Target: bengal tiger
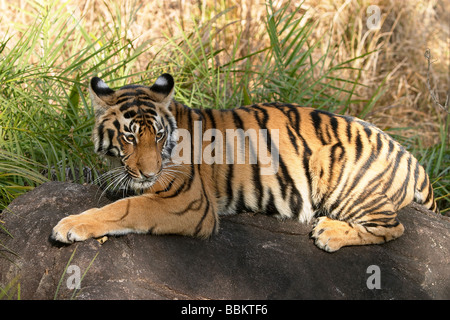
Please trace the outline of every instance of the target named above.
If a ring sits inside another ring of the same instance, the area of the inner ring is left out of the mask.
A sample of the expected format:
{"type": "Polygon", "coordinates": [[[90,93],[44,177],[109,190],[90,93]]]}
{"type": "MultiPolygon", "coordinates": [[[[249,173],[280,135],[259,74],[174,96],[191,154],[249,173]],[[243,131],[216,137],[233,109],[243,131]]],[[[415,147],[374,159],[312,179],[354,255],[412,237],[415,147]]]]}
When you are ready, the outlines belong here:
{"type": "Polygon", "coordinates": [[[96,118],[93,137],[96,152],[115,161],[117,166],[112,173],[115,183],[137,191],[137,195],[122,199],[100,208],[92,208],[80,214],[64,217],[53,229],[51,239],[65,243],[71,243],[105,235],[118,235],[130,233],[175,234],[204,238],[209,237],[218,230],[219,216],[247,211],[294,219],[304,223],[314,222],[311,235],[318,247],[331,253],[349,245],[381,244],[399,237],[405,232],[396,212],[414,200],[430,210],[438,212],[431,183],[424,169],[413,156],[387,134],[371,124],[356,118],[286,103],[261,103],[228,110],[205,109],[192,109],[174,100],[174,78],[169,74],[162,74],[151,86],[128,85],[116,90],[109,88],[103,80],[95,76],[90,83],[90,94],[96,118]],[[228,133],[233,134],[231,138],[223,138],[228,133]]]}

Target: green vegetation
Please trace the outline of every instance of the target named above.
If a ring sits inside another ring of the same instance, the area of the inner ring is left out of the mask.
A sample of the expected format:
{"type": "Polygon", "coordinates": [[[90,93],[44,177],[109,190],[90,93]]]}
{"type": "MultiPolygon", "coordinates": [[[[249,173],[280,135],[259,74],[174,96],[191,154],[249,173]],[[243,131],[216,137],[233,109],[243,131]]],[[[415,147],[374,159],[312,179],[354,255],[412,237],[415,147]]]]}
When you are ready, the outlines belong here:
{"type": "Polygon", "coordinates": [[[88,33],[70,14],[52,5],[41,8],[35,18],[35,22],[24,31],[15,45],[7,50],[8,43],[12,36],[1,41],[0,52],[0,205],[5,206],[17,195],[47,180],[53,179],[62,180],[70,179],[82,183],[90,177],[95,177],[99,162],[92,152],[90,137],[94,121],[93,112],[89,104],[86,89],[89,78],[95,74],[100,74],[104,77],[118,79],[125,85],[127,77],[131,77],[130,68],[135,60],[147,47],[130,48],[129,43],[110,30],[106,30],[98,37],[88,33]]]}
{"type": "MultiPolygon", "coordinates": [[[[69,2],[62,4],[56,1],[29,1],[35,9],[27,14],[33,23],[25,27],[19,24],[12,26],[12,31],[0,41],[0,210],[18,195],[48,180],[71,180],[79,183],[92,182],[103,169],[103,163],[95,156],[90,136],[94,121],[87,90],[89,79],[98,74],[113,88],[132,83],[150,84],[160,73],[169,72],[174,75],[177,85],[176,99],[192,107],[229,108],[248,103],[274,100],[297,103],[342,113],[349,113],[353,104],[362,105],[361,111],[354,115],[364,117],[370,113],[384,91],[384,81],[380,80],[379,85],[371,96],[360,96],[358,89],[364,85],[358,81],[364,70],[359,65],[374,52],[369,51],[344,59],[337,59],[339,48],[346,43],[336,43],[326,32],[320,37],[311,37],[318,23],[308,18],[300,6],[293,9],[288,3],[276,9],[270,0],[265,7],[265,32],[269,40],[254,50],[242,51],[245,29],[237,28],[235,22],[225,19],[232,9],[227,9],[200,23],[195,21],[192,28],[186,29],[181,22],[177,27],[179,36],[165,35],[165,43],[142,68],[142,57],[148,57],[152,46],[150,40],[137,43],[124,35],[139,11],[137,3],[123,17],[118,5],[110,5],[108,10],[116,16],[116,25],[104,22],[96,35],[87,29],[88,21],[76,18],[67,7],[69,2]]],[[[450,152],[448,148],[448,118],[440,123],[440,142],[424,149],[417,137],[399,138],[425,166],[434,184],[441,212],[450,211],[450,152]]]]}

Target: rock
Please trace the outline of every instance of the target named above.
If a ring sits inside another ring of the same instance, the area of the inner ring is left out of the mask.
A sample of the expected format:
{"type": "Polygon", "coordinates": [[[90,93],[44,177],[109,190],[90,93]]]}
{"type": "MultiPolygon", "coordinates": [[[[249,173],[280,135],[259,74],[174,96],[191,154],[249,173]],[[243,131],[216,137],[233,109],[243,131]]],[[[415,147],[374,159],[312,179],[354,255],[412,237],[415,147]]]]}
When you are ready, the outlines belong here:
{"type": "Polygon", "coordinates": [[[312,225],[303,225],[294,221],[279,221],[267,216],[244,214],[222,218],[219,233],[208,240],[203,240],[172,235],[163,236],[133,235],[110,237],[103,245],[94,239],[68,246],[54,246],[47,240],[53,227],[65,215],[79,213],[89,208],[105,205],[110,201],[104,197],[99,200],[101,191],[93,185],[84,186],[70,183],[51,182],[42,185],[12,202],[1,218],[12,237],[3,232],[0,236],[1,249],[0,262],[0,287],[14,293],[14,287],[19,282],[21,299],[181,299],[450,299],[450,219],[433,214],[414,204],[402,210],[399,215],[406,229],[405,234],[397,240],[381,245],[346,247],[332,254],[319,250],[308,236],[312,225]],[[82,276],[80,290],[74,288],[82,276]]]}

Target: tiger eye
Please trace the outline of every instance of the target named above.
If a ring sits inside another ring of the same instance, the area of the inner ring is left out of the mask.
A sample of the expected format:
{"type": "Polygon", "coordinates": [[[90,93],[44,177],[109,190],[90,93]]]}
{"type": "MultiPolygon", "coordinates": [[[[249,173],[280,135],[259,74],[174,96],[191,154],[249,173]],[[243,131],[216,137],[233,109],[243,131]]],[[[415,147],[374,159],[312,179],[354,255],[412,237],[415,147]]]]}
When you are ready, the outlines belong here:
{"type": "Polygon", "coordinates": [[[135,136],[131,134],[127,135],[125,135],[123,136],[125,141],[129,142],[130,143],[134,143],[136,140],[135,136]]]}
{"type": "Polygon", "coordinates": [[[157,141],[161,140],[164,136],[164,131],[159,131],[156,135],[156,139],[157,141]]]}

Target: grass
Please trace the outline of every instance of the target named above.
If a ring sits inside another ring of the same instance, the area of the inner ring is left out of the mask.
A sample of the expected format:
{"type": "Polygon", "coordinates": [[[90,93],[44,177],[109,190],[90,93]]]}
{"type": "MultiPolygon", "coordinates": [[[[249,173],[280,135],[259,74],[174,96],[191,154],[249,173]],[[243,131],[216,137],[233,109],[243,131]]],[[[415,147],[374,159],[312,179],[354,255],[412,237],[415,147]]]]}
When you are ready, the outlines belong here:
{"type": "Polygon", "coordinates": [[[21,300],[21,294],[20,288],[21,290],[20,284],[20,280],[19,276],[16,276],[16,277],[12,279],[10,283],[8,284],[3,288],[0,287],[0,300],[21,300]]]}
{"type": "MultiPolygon", "coordinates": [[[[74,273],[71,280],[73,280],[70,285],[74,287],[69,290],[73,290],[71,295],[70,300],[75,300],[82,290],[81,285],[83,280],[99,253],[98,250],[94,257],[90,260],[89,264],[86,269],[82,276],[81,274],[77,275],[75,270],[74,272],[72,269],[71,273],[74,273]],[[75,279],[76,275],[81,277],[79,279],[75,279]]],[[[78,247],[76,246],[72,253],[59,280],[53,299],[57,300],[61,298],[60,289],[63,282],[65,278],[68,273],[68,269],[71,265],[71,263],[75,255],[76,251],[78,247]]],[[[79,268],[76,264],[75,267],[79,268]]],[[[67,282],[70,279],[66,279],[67,282]]]]}
{"type": "Polygon", "coordinates": [[[0,74],[2,81],[0,88],[0,153],[1,163],[0,188],[1,203],[4,207],[13,197],[49,179],[63,180],[70,179],[81,183],[94,178],[100,163],[92,153],[91,132],[94,121],[93,112],[86,98],[86,83],[93,74],[102,74],[106,79],[110,77],[125,83],[127,77],[133,76],[129,69],[135,59],[147,48],[143,45],[130,51],[128,40],[116,36],[112,31],[106,31],[96,37],[84,29],[78,21],[71,23],[72,18],[71,14],[62,12],[65,7],[56,7],[56,1],[41,5],[32,25],[22,33],[14,46],[7,47],[13,36],[5,37],[1,43],[0,74]],[[75,50],[74,46],[84,44],[75,50]]]}
{"type": "MultiPolygon", "coordinates": [[[[377,106],[387,99],[394,75],[392,71],[382,74],[378,81],[368,81],[367,74],[374,65],[374,57],[381,57],[391,40],[378,33],[364,33],[358,18],[363,9],[338,7],[340,15],[328,20],[328,27],[324,29],[324,19],[317,19],[321,6],[314,10],[306,0],[299,5],[287,2],[280,6],[271,1],[259,6],[249,2],[253,9],[253,18],[243,0],[237,7],[228,7],[221,1],[215,8],[205,0],[198,10],[187,6],[194,18],[189,20],[180,13],[159,35],[151,35],[141,28],[139,37],[135,28],[141,12],[149,9],[136,1],[127,1],[123,4],[105,2],[92,9],[88,3],[76,7],[75,2],[30,1],[24,10],[17,14],[17,21],[1,34],[0,47],[0,206],[4,207],[18,195],[48,180],[69,180],[81,183],[92,182],[104,165],[93,153],[90,137],[94,119],[87,93],[87,84],[91,76],[100,75],[114,88],[131,83],[150,83],[162,72],[171,72],[177,80],[176,99],[193,107],[229,108],[248,103],[275,100],[298,103],[328,110],[362,117],[397,135],[426,167],[435,187],[441,211],[450,211],[450,184],[448,140],[448,120],[436,111],[431,119],[437,132],[432,143],[423,144],[420,133],[403,135],[396,126],[376,123],[377,106]],[[348,19],[346,26],[341,22],[345,15],[348,19]]],[[[157,4],[167,16],[160,17],[159,27],[172,16],[164,4],[157,4]]],[[[392,23],[391,30],[402,24],[403,19],[392,23]]],[[[389,13],[383,23],[389,24],[389,13]]]]}

